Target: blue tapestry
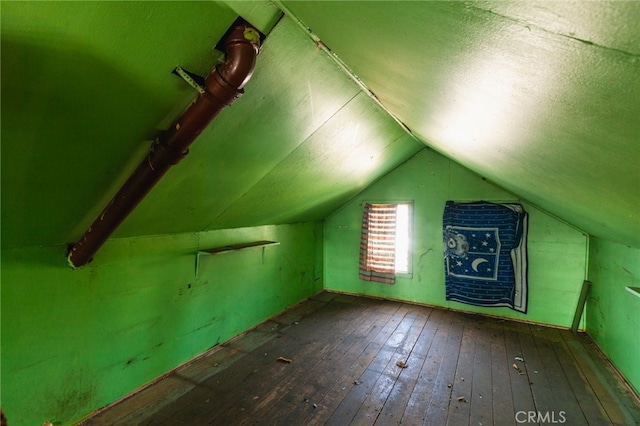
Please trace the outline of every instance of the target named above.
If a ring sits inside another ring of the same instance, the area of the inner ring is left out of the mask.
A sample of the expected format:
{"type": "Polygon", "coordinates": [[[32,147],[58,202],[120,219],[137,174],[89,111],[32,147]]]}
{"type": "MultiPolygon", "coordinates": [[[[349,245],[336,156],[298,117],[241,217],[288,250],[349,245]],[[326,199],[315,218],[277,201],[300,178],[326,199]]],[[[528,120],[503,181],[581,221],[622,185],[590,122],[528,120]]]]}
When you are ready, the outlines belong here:
{"type": "Polygon", "coordinates": [[[528,296],[527,279],[527,250],[526,245],[528,221],[528,216],[520,204],[480,202],[462,203],[447,201],[443,216],[444,262],[445,272],[446,299],[479,306],[500,307],[509,307],[517,311],[526,313],[528,296]]]}

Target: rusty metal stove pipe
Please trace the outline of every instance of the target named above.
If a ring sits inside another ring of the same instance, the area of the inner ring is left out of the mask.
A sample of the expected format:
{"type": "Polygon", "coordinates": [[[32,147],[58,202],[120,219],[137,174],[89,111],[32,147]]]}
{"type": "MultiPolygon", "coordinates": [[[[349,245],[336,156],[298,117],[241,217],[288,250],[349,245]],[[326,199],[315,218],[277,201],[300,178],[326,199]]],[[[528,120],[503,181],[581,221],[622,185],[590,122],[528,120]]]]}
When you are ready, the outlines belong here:
{"type": "Polygon", "coordinates": [[[67,258],[70,265],[75,268],[85,265],[113,232],[154,186],[170,167],[178,163],[187,153],[189,146],[224,107],[234,102],[243,92],[243,88],[252,75],[259,49],[260,35],[254,28],[244,24],[238,24],[230,30],[224,42],[226,57],[223,64],[213,69],[205,80],[205,93],[197,97],[167,131],[161,134],[153,144],[149,153],[118,192],[77,243],[70,248],[67,258]]]}

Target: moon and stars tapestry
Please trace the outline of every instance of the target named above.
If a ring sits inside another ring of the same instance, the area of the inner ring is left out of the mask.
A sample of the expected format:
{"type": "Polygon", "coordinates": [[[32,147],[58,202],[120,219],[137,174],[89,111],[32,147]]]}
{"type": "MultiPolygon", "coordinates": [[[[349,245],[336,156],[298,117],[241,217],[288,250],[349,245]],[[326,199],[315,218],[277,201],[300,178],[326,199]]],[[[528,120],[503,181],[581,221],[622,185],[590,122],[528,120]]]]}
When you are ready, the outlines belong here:
{"type": "Polygon", "coordinates": [[[520,204],[512,203],[492,203],[483,201],[467,203],[447,201],[443,216],[444,259],[445,275],[446,299],[473,305],[489,307],[507,307],[526,314],[528,297],[527,276],[527,237],[528,215],[520,204]]]}

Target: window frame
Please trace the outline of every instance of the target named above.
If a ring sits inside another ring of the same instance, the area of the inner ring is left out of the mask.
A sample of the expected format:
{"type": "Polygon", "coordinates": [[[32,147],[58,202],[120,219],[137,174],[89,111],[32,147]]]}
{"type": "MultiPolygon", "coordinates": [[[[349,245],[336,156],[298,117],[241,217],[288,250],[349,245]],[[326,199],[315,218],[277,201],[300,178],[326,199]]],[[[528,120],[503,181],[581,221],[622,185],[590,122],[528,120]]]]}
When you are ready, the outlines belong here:
{"type": "MultiPolygon", "coordinates": [[[[396,270],[397,266],[397,253],[394,253],[394,274],[396,278],[412,278],[413,274],[414,231],[414,200],[394,200],[390,201],[374,200],[375,201],[366,200],[360,204],[363,210],[366,204],[375,205],[395,205],[396,207],[399,205],[406,205],[408,210],[407,215],[407,228],[406,230],[408,234],[407,251],[407,271],[400,272],[396,270]]],[[[397,220],[396,222],[396,231],[397,229],[397,220]]],[[[393,236],[397,235],[395,232],[393,236]]]]}

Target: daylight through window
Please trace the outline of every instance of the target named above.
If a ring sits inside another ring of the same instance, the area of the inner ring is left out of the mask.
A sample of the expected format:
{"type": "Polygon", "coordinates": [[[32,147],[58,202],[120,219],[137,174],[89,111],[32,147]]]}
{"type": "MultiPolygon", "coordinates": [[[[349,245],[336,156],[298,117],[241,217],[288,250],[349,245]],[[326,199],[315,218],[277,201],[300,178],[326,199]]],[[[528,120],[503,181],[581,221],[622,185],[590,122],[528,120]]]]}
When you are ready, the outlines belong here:
{"type": "Polygon", "coordinates": [[[372,204],[366,203],[363,214],[362,233],[360,251],[360,278],[366,280],[394,284],[396,274],[406,274],[410,272],[410,241],[411,207],[410,203],[392,204],[372,204]]]}
{"type": "Polygon", "coordinates": [[[401,274],[405,274],[409,273],[410,238],[410,204],[398,204],[396,211],[395,244],[395,272],[401,274]]]}

